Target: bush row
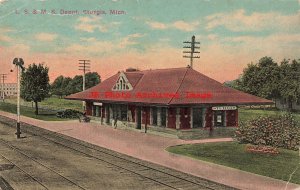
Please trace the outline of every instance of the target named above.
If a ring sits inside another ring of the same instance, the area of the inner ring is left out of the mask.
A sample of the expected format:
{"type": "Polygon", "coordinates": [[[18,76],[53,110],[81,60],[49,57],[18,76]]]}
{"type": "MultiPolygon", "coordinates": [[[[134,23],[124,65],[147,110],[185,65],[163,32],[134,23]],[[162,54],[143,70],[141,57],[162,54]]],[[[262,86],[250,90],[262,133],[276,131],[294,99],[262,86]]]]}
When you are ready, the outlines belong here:
{"type": "Polygon", "coordinates": [[[284,114],[284,115],[273,117],[259,117],[256,119],[251,120],[247,122],[240,123],[240,125],[235,134],[237,140],[241,143],[249,143],[255,145],[262,145],[266,146],[279,147],[289,149],[297,150],[297,148],[300,144],[300,128],[294,118],[292,114],[284,114]]]}
{"type": "Polygon", "coordinates": [[[83,115],[83,113],[79,111],[70,109],[65,109],[67,110],[57,112],[56,116],[60,118],[77,118],[82,115],[83,115]]]}

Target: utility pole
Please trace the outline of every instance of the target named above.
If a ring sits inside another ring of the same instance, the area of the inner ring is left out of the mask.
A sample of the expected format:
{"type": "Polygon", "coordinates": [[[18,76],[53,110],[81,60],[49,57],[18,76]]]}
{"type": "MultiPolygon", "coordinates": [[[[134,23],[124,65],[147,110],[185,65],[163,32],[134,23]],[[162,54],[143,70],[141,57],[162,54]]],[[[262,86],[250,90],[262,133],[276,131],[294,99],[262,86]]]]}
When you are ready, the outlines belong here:
{"type": "Polygon", "coordinates": [[[3,103],[5,99],[5,92],[4,88],[5,84],[5,79],[7,78],[7,74],[0,74],[1,80],[2,78],[2,83],[1,88],[2,86],[1,91],[1,96],[3,103]]]}
{"type": "MultiPolygon", "coordinates": [[[[14,58],[13,63],[17,68],[17,124],[16,129],[17,127],[17,132],[14,134],[16,134],[18,139],[20,138],[21,131],[20,130],[20,82],[21,72],[20,72],[22,69],[22,73],[25,69],[23,65],[25,64],[24,63],[24,62],[22,58],[14,58]]],[[[10,71],[13,72],[13,69],[10,71]]]]}
{"type": "MultiPolygon", "coordinates": [[[[86,72],[90,71],[90,60],[79,60],[79,70],[83,71],[83,91],[85,91],[85,76],[86,72]]],[[[86,111],[86,108],[85,101],[83,101],[83,110],[86,111]]]]}
{"type": "Polygon", "coordinates": [[[187,55],[182,56],[185,58],[190,58],[190,67],[193,68],[193,59],[196,58],[200,58],[200,56],[194,56],[194,54],[196,55],[200,53],[199,51],[195,51],[195,49],[200,49],[200,47],[198,46],[196,46],[196,44],[200,44],[200,42],[196,42],[195,40],[195,36],[192,36],[192,37],[191,41],[185,41],[182,43],[186,43],[190,45],[191,46],[185,46],[182,48],[187,48],[191,50],[189,51],[183,51],[183,53],[189,54],[187,55]]]}

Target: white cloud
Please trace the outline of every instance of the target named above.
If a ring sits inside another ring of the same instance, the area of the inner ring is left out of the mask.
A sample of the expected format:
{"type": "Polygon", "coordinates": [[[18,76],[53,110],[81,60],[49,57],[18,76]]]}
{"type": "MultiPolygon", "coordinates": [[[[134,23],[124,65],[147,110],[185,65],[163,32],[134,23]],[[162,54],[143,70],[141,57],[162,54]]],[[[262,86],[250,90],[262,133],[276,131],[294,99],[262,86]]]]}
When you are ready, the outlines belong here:
{"type": "Polygon", "coordinates": [[[66,48],[65,51],[68,53],[73,53],[85,54],[85,55],[90,53],[94,54],[101,53],[106,53],[112,51],[115,46],[112,42],[102,41],[94,41],[94,42],[87,44],[73,44],[66,48]]]}
{"type": "Polygon", "coordinates": [[[300,34],[291,34],[281,33],[277,33],[264,37],[266,36],[261,37],[249,36],[242,36],[227,38],[224,39],[225,42],[237,42],[244,43],[248,45],[253,47],[265,47],[264,44],[266,45],[268,44],[271,46],[280,46],[291,43],[300,43],[300,34]]]}
{"type": "Polygon", "coordinates": [[[170,38],[160,38],[159,41],[164,42],[169,42],[170,40],[170,38]]]}
{"type": "Polygon", "coordinates": [[[7,42],[11,42],[12,40],[13,39],[8,36],[3,34],[0,34],[0,41],[7,42]]]}
{"type": "Polygon", "coordinates": [[[6,33],[14,31],[12,28],[2,27],[4,28],[0,28],[0,33],[6,33]]]}
{"type": "Polygon", "coordinates": [[[166,29],[169,27],[165,24],[160,22],[154,22],[156,21],[152,22],[147,22],[147,23],[151,28],[155,29],[159,29],[164,30],[162,29],[166,29]]]}
{"type": "Polygon", "coordinates": [[[199,22],[190,22],[190,23],[180,20],[182,21],[177,21],[172,24],[173,27],[180,30],[185,31],[194,31],[199,24],[199,22]]]}
{"type": "Polygon", "coordinates": [[[135,33],[136,34],[131,34],[123,38],[118,45],[118,47],[123,48],[127,47],[128,46],[137,44],[139,43],[135,41],[135,39],[140,38],[144,36],[145,36],[145,34],[135,33]]]}
{"type": "Polygon", "coordinates": [[[81,41],[90,42],[96,41],[97,39],[93,37],[89,37],[91,38],[80,38],[81,41]]]}
{"type": "Polygon", "coordinates": [[[184,31],[194,31],[200,23],[198,21],[194,22],[188,22],[181,20],[179,20],[172,23],[167,24],[159,22],[153,21],[149,22],[146,22],[150,27],[154,29],[163,30],[173,28],[184,31]]]}
{"type": "Polygon", "coordinates": [[[214,34],[210,34],[206,37],[210,40],[214,40],[218,39],[218,35],[214,34]]]}
{"type": "Polygon", "coordinates": [[[0,41],[7,42],[11,42],[14,40],[5,33],[8,33],[14,31],[10,28],[0,28],[0,41]]]}
{"type": "Polygon", "coordinates": [[[245,9],[241,9],[233,12],[227,13],[219,13],[207,16],[206,19],[207,24],[206,27],[207,30],[211,30],[219,26],[223,26],[229,30],[234,31],[258,31],[268,29],[272,30],[273,29],[289,30],[295,28],[299,28],[299,24],[300,12],[295,14],[287,15],[283,15],[279,13],[275,12],[259,13],[261,12],[254,12],[251,14],[246,14],[245,9]]]}
{"type": "Polygon", "coordinates": [[[0,4],[4,3],[8,0],[0,0],[0,4]]]}
{"type": "Polygon", "coordinates": [[[6,48],[6,51],[9,52],[8,55],[9,57],[9,54],[13,55],[14,57],[18,56],[19,57],[23,57],[23,58],[27,57],[30,50],[30,46],[27,45],[23,43],[17,43],[19,44],[15,44],[6,48]]]}
{"type": "Polygon", "coordinates": [[[78,21],[86,23],[90,23],[100,20],[100,18],[93,16],[95,17],[80,17],[79,16],[78,21]]]}
{"type": "Polygon", "coordinates": [[[107,41],[99,41],[98,42],[96,38],[80,38],[80,40],[84,42],[88,42],[89,43],[73,44],[71,45],[65,49],[66,53],[70,53],[89,54],[90,54],[111,53],[116,50],[120,50],[129,46],[132,45],[139,44],[135,40],[144,36],[145,36],[145,34],[135,33],[122,38],[117,42],[107,41]]]}
{"type": "Polygon", "coordinates": [[[139,38],[145,36],[145,34],[137,33],[133,34],[128,35],[128,37],[133,38],[139,38]]]}
{"type": "Polygon", "coordinates": [[[102,32],[107,32],[107,28],[103,26],[99,25],[91,24],[83,23],[81,23],[77,25],[76,24],[75,29],[91,33],[94,32],[95,29],[97,29],[102,32]]]}
{"type": "Polygon", "coordinates": [[[216,40],[212,45],[218,45],[223,49],[221,50],[230,56],[242,57],[241,55],[246,58],[251,58],[254,60],[258,59],[264,56],[270,56],[275,59],[280,60],[284,58],[298,59],[297,55],[298,55],[300,40],[300,34],[275,33],[268,36],[247,36],[229,37],[221,39],[216,40]]]}
{"type": "Polygon", "coordinates": [[[95,31],[97,29],[101,32],[107,32],[108,28],[102,23],[101,22],[101,18],[97,17],[80,17],[78,20],[79,23],[75,26],[75,29],[91,33],[95,31]]]}
{"type": "Polygon", "coordinates": [[[58,35],[57,34],[47,33],[38,33],[40,34],[36,34],[35,37],[36,39],[40,41],[44,41],[48,42],[52,41],[56,39],[58,35]]]}
{"type": "Polygon", "coordinates": [[[103,20],[99,17],[94,16],[92,17],[79,17],[77,25],[75,25],[75,29],[91,33],[97,30],[104,33],[107,32],[108,32],[109,29],[115,26],[120,25],[120,22],[115,22],[107,23],[103,22],[103,20]]]}

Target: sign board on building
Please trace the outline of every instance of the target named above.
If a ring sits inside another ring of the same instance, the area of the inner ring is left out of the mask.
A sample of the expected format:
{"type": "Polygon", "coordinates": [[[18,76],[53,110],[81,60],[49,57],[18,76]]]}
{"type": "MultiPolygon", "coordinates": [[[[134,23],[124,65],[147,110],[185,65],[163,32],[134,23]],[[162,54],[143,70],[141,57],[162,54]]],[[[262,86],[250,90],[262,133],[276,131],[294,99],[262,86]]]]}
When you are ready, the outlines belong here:
{"type": "Polygon", "coordinates": [[[93,105],[100,106],[102,106],[102,103],[98,102],[93,102],[93,105]]]}
{"type": "Polygon", "coordinates": [[[238,108],[235,106],[219,106],[215,107],[212,107],[212,110],[216,111],[231,110],[235,110],[238,108]]]}

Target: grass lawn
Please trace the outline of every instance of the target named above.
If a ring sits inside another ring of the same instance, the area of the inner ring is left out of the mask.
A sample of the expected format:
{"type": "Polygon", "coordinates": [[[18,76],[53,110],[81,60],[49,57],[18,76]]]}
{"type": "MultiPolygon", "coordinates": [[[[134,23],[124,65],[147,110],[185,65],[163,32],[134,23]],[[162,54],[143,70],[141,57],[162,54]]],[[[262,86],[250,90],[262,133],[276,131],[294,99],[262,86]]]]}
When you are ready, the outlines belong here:
{"type": "MultiPolygon", "coordinates": [[[[80,111],[82,111],[82,103],[81,101],[71,100],[67,100],[62,98],[58,98],[58,97],[53,96],[51,97],[46,99],[41,102],[39,102],[39,107],[45,108],[56,109],[54,110],[68,109],[72,109],[80,111]]],[[[17,104],[17,99],[15,98],[9,98],[11,99],[6,99],[5,102],[13,104],[17,104]]],[[[21,100],[21,105],[31,107],[35,105],[30,102],[28,102],[21,100]]]]}
{"type": "MultiPolygon", "coordinates": [[[[239,108],[239,122],[244,122],[248,120],[250,120],[256,118],[260,116],[273,116],[280,115],[286,113],[286,112],[278,110],[272,110],[254,109],[249,109],[239,108]]],[[[298,111],[297,113],[293,113],[294,116],[296,121],[298,121],[299,124],[300,122],[300,114],[298,111]]]]}
{"type": "MultiPolygon", "coordinates": [[[[50,121],[61,121],[70,120],[68,119],[64,119],[56,117],[56,113],[52,111],[52,112],[49,111],[39,110],[39,115],[35,115],[34,113],[35,109],[30,107],[25,106],[21,106],[20,110],[21,114],[21,115],[37,119],[41,120],[50,121]]],[[[0,110],[5,111],[11,113],[15,113],[16,115],[17,109],[16,104],[13,104],[4,102],[0,102],[0,110]]]]}
{"type": "Polygon", "coordinates": [[[188,156],[193,158],[210,162],[246,171],[253,173],[287,181],[289,178],[291,173],[298,167],[299,167],[292,177],[291,182],[295,183],[300,184],[300,159],[299,152],[290,150],[280,149],[280,154],[276,155],[261,154],[255,153],[250,153],[245,151],[245,145],[234,142],[226,142],[224,143],[208,143],[204,144],[182,145],[167,148],[168,151],[177,154],[188,156]]]}

